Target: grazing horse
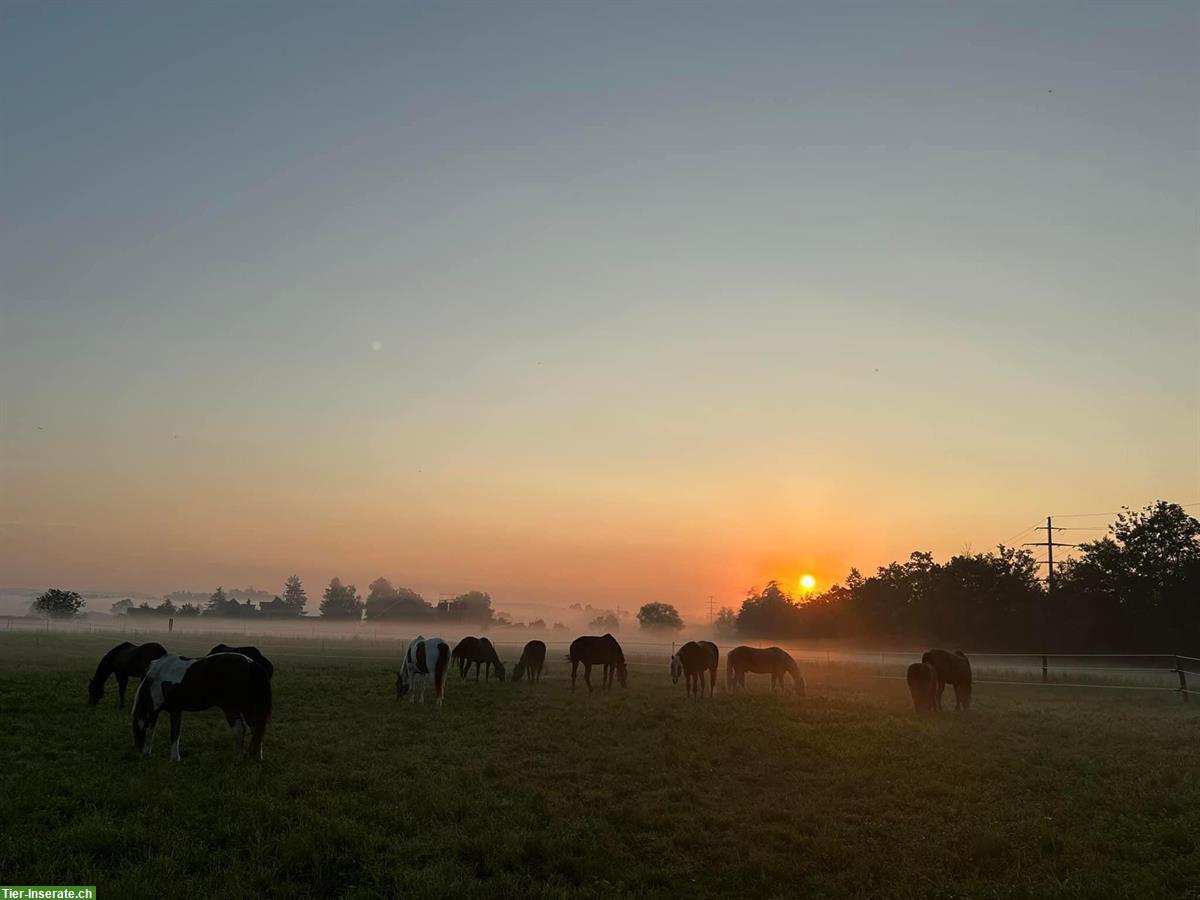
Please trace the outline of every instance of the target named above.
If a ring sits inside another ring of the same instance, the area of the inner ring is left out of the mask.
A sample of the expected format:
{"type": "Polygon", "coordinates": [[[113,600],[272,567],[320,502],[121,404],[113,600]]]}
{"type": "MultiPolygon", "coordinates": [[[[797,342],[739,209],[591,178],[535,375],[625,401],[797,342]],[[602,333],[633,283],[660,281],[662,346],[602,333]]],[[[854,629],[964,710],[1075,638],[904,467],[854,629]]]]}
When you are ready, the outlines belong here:
{"type": "Polygon", "coordinates": [[[519,681],[527,674],[530,681],[540,681],[541,675],[545,660],[547,648],[545,643],[540,640],[531,640],[524,647],[520,658],[514,668],[513,675],[513,682],[519,681]]]}
{"type": "Polygon", "coordinates": [[[215,706],[222,710],[233,733],[236,759],[242,758],[246,731],[251,734],[250,753],[252,758],[262,759],[263,739],[272,708],[271,681],[264,668],[240,653],[218,653],[197,659],[166,655],[153,662],[135,694],[132,723],[134,747],[145,756],[150,756],[156,723],[160,713],[166,710],[171,716],[171,740],[170,759],[180,760],[179,745],[182,713],[207,710],[215,706]]]}
{"type": "Polygon", "coordinates": [[[745,688],[745,673],[770,674],[772,691],[783,684],[784,674],[791,676],[796,693],[803,697],[805,693],[805,683],[793,658],[785,651],[778,647],[760,649],[742,645],[735,648],[727,654],[727,690],[732,690],[733,684],[745,688]]]}
{"type": "Polygon", "coordinates": [[[479,649],[480,639],[473,636],[468,636],[461,639],[453,649],[451,657],[458,669],[461,678],[466,676],[470,661],[474,660],[480,653],[479,649]]]}
{"type": "Polygon", "coordinates": [[[681,675],[686,676],[686,688],[688,696],[692,695],[694,686],[698,697],[704,697],[705,673],[709,675],[709,696],[713,696],[719,663],[719,650],[714,643],[707,641],[689,641],[674,652],[671,658],[670,669],[673,684],[677,683],[681,675]]]}
{"type": "Polygon", "coordinates": [[[972,690],[972,670],[968,659],[960,649],[952,653],[942,649],[933,649],[922,655],[922,662],[931,666],[936,670],[939,680],[936,697],[936,707],[939,711],[942,707],[942,694],[947,683],[954,686],[957,711],[966,711],[970,706],[972,690]]]}
{"type": "Polygon", "coordinates": [[[440,638],[425,638],[419,635],[409,646],[401,670],[397,672],[396,690],[398,700],[412,690],[411,702],[417,702],[417,693],[415,689],[415,679],[420,677],[420,702],[424,703],[425,693],[428,680],[431,675],[434,681],[436,704],[440,707],[444,699],[446,676],[451,654],[448,644],[440,638]]]}
{"type": "Polygon", "coordinates": [[[906,678],[915,710],[919,714],[925,712],[934,712],[938,707],[938,694],[941,683],[937,671],[932,665],[923,662],[911,664],[907,669],[906,678]]]}
{"type": "Polygon", "coordinates": [[[593,665],[603,665],[602,685],[607,689],[611,689],[614,672],[622,687],[626,687],[627,677],[627,669],[622,649],[611,633],[601,636],[582,636],[573,641],[570,646],[568,658],[572,665],[572,692],[575,691],[578,666],[582,663],[584,667],[584,681],[591,693],[590,673],[593,665]]]}
{"type": "Polygon", "coordinates": [[[222,643],[217,645],[209,651],[208,656],[227,652],[238,653],[249,658],[264,668],[267,673],[268,677],[273,677],[274,666],[255,646],[248,646],[232,647],[222,643]]]}
{"type": "Polygon", "coordinates": [[[153,642],[140,645],[135,645],[129,642],[124,642],[109,650],[101,660],[89,685],[89,705],[96,705],[103,696],[105,685],[110,674],[116,677],[121,707],[123,709],[128,679],[131,677],[144,678],[148,667],[155,660],[166,655],[167,651],[161,644],[153,642]]]}
{"type": "Polygon", "coordinates": [[[474,638],[468,637],[459,642],[454,651],[459,665],[461,677],[465,677],[471,664],[475,664],[475,680],[479,681],[480,667],[484,667],[485,681],[489,678],[493,667],[501,683],[505,680],[505,666],[501,661],[491,641],[487,638],[474,638]]]}

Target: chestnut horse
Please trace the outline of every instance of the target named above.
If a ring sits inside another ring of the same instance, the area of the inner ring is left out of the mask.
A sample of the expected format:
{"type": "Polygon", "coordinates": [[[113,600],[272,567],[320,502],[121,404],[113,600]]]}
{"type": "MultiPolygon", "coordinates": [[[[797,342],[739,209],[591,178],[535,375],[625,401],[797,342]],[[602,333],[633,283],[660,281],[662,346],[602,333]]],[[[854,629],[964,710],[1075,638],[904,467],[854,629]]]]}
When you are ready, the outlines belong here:
{"type": "Polygon", "coordinates": [[[626,687],[627,669],[622,649],[611,633],[600,636],[580,636],[570,646],[568,658],[572,665],[572,693],[575,689],[578,666],[582,663],[584,667],[584,681],[590,693],[592,689],[590,681],[590,672],[593,665],[603,665],[602,685],[607,689],[611,689],[614,672],[622,687],[626,687]]]}
{"type": "Polygon", "coordinates": [[[783,684],[784,674],[791,676],[796,693],[803,697],[805,693],[805,683],[793,658],[785,651],[778,647],[762,649],[742,645],[735,648],[727,654],[727,689],[732,690],[733,684],[745,688],[745,673],[770,674],[772,691],[783,684]]]}
{"type": "Polygon", "coordinates": [[[936,697],[936,707],[939,711],[942,707],[942,694],[947,683],[954,686],[957,711],[966,711],[970,706],[972,690],[972,672],[970,664],[963,651],[959,650],[952,653],[942,649],[932,649],[923,655],[922,662],[931,666],[937,671],[939,681],[936,697]]]}
{"type": "Polygon", "coordinates": [[[513,670],[513,681],[519,681],[527,675],[530,681],[540,681],[547,650],[546,645],[542,640],[531,640],[524,647],[520,658],[513,670]]]}
{"type": "Polygon", "coordinates": [[[911,664],[907,669],[906,678],[914,706],[915,711],[919,714],[925,712],[934,712],[938,707],[938,694],[941,684],[937,671],[932,665],[923,662],[911,664]]]}
{"type": "Polygon", "coordinates": [[[685,675],[687,696],[691,696],[694,688],[697,696],[704,697],[705,673],[709,676],[709,696],[713,696],[719,663],[719,650],[714,643],[707,641],[688,641],[672,654],[670,666],[672,683],[676,685],[681,675],[685,675]]]}

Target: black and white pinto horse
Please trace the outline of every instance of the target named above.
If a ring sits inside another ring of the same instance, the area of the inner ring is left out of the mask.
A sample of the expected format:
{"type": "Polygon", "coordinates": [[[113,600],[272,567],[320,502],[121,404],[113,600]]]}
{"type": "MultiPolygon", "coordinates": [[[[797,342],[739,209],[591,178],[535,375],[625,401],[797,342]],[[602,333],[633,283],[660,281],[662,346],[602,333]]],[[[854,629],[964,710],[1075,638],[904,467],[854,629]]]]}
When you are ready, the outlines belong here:
{"type": "Polygon", "coordinates": [[[273,676],[274,666],[255,646],[245,646],[233,647],[220,643],[209,651],[208,656],[227,652],[238,653],[249,658],[264,668],[269,678],[273,676]]]}
{"type": "Polygon", "coordinates": [[[670,662],[670,670],[673,684],[677,684],[681,675],[685,676],[687,695],[691,696],[694,688],[697,696],[703,697],[705,692],[705,673],[709,676],[709,696],[713,696],[719,663],[719,650],[715,644],[709,641],[688,641],[673,653],[670,662]]]}
{"type": "Polygon", "coordinates": [[[446,676],[450,662],[451,652],[447,643],[439,638],[425,638],[419,635],[408,647],[402,667],[397,673],[396,688],[397,700],[411,692],[411,702],[417,702],[416,678],[420,678],[420,702],[424,704],[425,692],[430,676],[434,681],[435,701],[438,706],[442,706],[445,690],[446,676]]]}
{"type": "Polygon", "coordinates": [[[611,690],[614,673],[623,688],[627,684],[627,668],[622,649],[614,636],[610,632],[602,636],[580,636],[570,645],[568,658],[572,665],[572,692],[574,692],[578,667],[582,663],[584,667],[584,682],[591,693],[590,673],[593,665],[603,666],[602,686],[611,690]]]}
{"type": "Polygon", "coordinates": [[[263,739],[272,708],[271,680],[265,669],[255,661],[239,653],[223,652],[196,659],[168,655],[153,661],[134,698],[132,728],[135,749],[145,756],[150,756],[155,728],[159,715],[165,711],[171,718],[171,760],[180,760],[179,739],[183,712],[195,712],[220,707],[233,733],[236,759],[244,754],[244,738],[247,731],[251,734],[250,756],[261,760],[263,753],[263,739]]]}
{"type": "Polygon", "coordinates": [[[115,675],[119,693],[120,707],[124,707],[127,683],[130,677],[144,678],[148,667],[155,660],[166,655],[167,651],[161,644],[153,642],[137,645],[126,641],[112,648],[101,660],[88,687],[89,697],[89,705],[96,705],[103,696],[105,685],[110,675],[115,675]]]}

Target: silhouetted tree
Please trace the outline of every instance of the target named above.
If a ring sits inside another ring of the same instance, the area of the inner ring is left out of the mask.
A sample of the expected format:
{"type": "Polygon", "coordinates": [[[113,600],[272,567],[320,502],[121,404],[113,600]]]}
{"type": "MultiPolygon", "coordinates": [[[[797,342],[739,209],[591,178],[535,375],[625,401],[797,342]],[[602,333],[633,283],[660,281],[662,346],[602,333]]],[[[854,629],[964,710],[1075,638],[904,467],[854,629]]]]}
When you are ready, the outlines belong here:
{"type": "Polygon", "coordinates": [[[77,615],[87,603],[78,592],[54,588],[47,590],[36,599],[33,605],[37,611],[54,618],[70,618],[77,615]]]}
{"type": "Polygon", "coordinates": [[[112,604],[110,608],[110,613],[115,616],[121,615],[125,614],[128,610],[134,606],[132,599],[126,598],[112,604]]]}
{"type": "Polygon", "coordinates": [[[676,631],[681,630],[684,624],[676,608],[672,605],[659,602],[652,602],[642,606],[636,615],[642,630],[653,630],[676,631]]]}
{"type": "Polygon", "coordinates": [[[431,617],[434,608],[416,591],[403,587],[395,588],[388,579],[380,577],[369,585],[366,603],[366,618],[371,619],[419,619],[431,617]]]}
{"type": "Polygon", "coordinates": [[[334,577],[325,591],[320,606],[320,613],[323,618],[352,619],[357,619],[361,617],[363,605],[354,585],[343,585],[338,577],[334,577]]]}
{"type": "Polygon", "coordinates": [[[297,615],[303,615],[306,610],[307,596],[301,581],[297,574],[293,574],[286,580],[284,593],[282,598],[285,606],[290,613],[297,615]]]}
{"type": "Polygon", "coordinates": [[[615,631],[620,629],[620,622],[615,612],[608,611],[592,619],[588,624],[589,628],[600,631],[615,631]]]}
{"type": "Polygon", "coordinates": [[[737,613],[732,607],[721,607],[714,621],[714,629],[717,635],[724,637],[733,637],[737,632],[737,613]]]}

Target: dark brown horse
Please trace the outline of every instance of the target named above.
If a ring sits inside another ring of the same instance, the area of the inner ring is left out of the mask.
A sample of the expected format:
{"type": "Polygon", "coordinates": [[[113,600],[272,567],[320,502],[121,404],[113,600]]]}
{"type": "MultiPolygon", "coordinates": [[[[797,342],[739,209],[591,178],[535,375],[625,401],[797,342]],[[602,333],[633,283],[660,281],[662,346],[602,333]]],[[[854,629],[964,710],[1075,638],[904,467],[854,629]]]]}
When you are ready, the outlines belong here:
{"type": "Polygon", "coordinates": [[[479,638],[472,636],[468,636],[461,639],[455,646],[451,654],[452,663],[457,667],[461,678],[466,676],[468,664],[468,657],[473,658],[479,654],[479,638]]]}
{"type": "Polygon", "coordinates": [[[105,684],[110,675],[114,675],[118,686],[120,705],[123,709],[128,680],[132,677],[144,678],[149,665],[155,660],[166,655],[167,651],[161,644],[153,642],[137,645],[126,641],[113,648],[102,658],[88,687],[89,697],[89,705],[96,705],[103,696],[105,684]]]}
{"type": "Polygon", "coordinates": [[[954,653],[941,649],[932,649],[923,655],[922,662],[932,666],[936,670],[939,677],[936,699],[936,707],[939,711],[942,707],[942,694],[947,683],[954,686],[957,711],[965,711],[969,708],[972,692],[972,670],[968,659],[960,649],[954,653]]]}
{"type": "Polygon", "coordinates": [[[590,672],[593,665],[603,665],[602,685],[607,689],[611,689],[614,673],[623,688],[627,684],[627,668],[622,649],[611,633],[600,636],[582,636],[573,641],[570,646],[568,658],[572,665],[572,693],[575,689],[578,666],[582,663],[584,667],[584,681],[591,693],[590,672]]]}
{"type": "Polygon", "coordinates": [[[791,675],[795,692],[802,697],[805,693],[805,683],[793,658],[778,646],[762,649],[742,645],[735,648],[727,654],[727,689],[731,690],[734,684],[745,688],[745,673],[770,674],[772,691],[783,684],[784,675],[791,675]]]}
{"type": "Polygon", "coordinates": [[[938,695],[940,688],[940,681],[937,671],[932,665],[923,662],[911,664],[908,668],[906,678],[914,706],[915,711],[919,714],[925,712],[934,712],[938,707],[938,695]]]}
{"type": "Polygon", "coordinates": [[[540,681],[541,675],[545,660],[547,648],[545,643],[540,640],[531,640],[524,647],[520,658],[514,668],[513,677],[514,682],[518,681],[527,676],[530,681],[540,681]]]}
{"type": "Polygon", "coordinates": [[[709,696],[713,696],[719,663],[719,650],[714,643],[707,641],[688,641],[672,654],[670,667],[672,683],[677,683],[681,675],[685,676],[687,696],[691,696],[694,688],[697,696],[704,697],[705,673],[709,676],[709,696]]]}
{"type": "Polygon", "coordinates": [[[452,653],[452,658],[457,660],[461,677],[465,677],[471,664],[475,664],[475,681],[479,680],[480,668],[483,667],[486,680],[490,679],[490,672],[494,669],[500,682],[505,681],[505,667],[490,640],[485,637],[480,638],[468,637],[461,640],[452,653]]]}

